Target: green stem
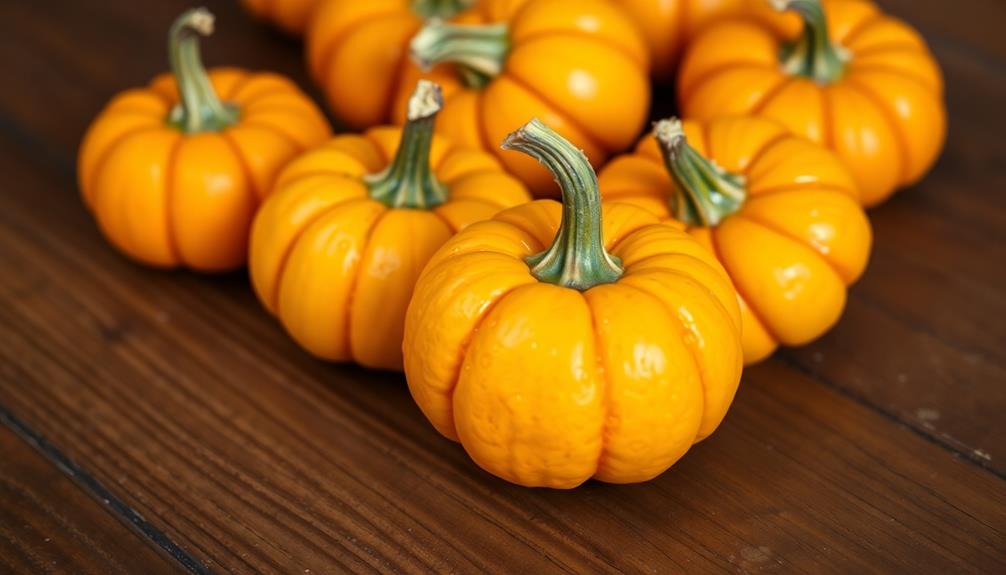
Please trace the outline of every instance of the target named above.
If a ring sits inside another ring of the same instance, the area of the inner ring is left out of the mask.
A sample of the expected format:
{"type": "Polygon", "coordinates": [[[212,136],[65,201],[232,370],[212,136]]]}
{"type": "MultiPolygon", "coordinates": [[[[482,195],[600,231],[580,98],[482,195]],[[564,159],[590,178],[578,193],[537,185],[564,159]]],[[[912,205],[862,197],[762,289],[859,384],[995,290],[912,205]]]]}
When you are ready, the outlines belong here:
{"type": "Polygon", "coordinates": [[[826,14],[819,0],[772,0],[776,9],[780,11],[793,10],[801,16],[804,22],[804,28],[801,37],[783,47],[780,57],[783,69],[789,74],[803,76],[814,80],[822,84],[829,84],[837,80],[842,76],[848,56],[847,51],[831,42],[829,35],[826,14]]]}
{"type": "Polygon", "coordinates": [[[510,48],[507,25],[503,23],[479,25],[466,25],[445,23],[437,18],[426,23],[423,27],[413,38],[410,46],[412,59],[423,69],[427,70],[440,63],[450,63],[458,65],[464,79],[469,86],[481,87],[501,72],[510,48]]]}
{"type": "Polygon", "coordinates": [[[214,17],[206,8],[196,8],[185,12],[174,21],[169,34],[169,58],[181,98],[180,103],[171,111],[169,122],[185,132],[190,133],[220,130],[237,122],[239,113],[235,106],[221,102],[212,85],[200,57],[199,36],[208,36],[213,33],[214,17]]]}
{"type": "Polygon", "coordinates": [[[676,118],[656,122],[653,132],[660,146],[666,166],[675,184],[675,190],[670,202],[675,219],[691,226],[715,226],[725,218],[739,210],[746,198],[745,180],[742,176],[730,173],[701,155],[689,145],[683,131],[681,122],[676,118]]]}
{"type": "Polygon", "coordinates": [[[520,151],[535,158],[552,172],[562,191],[563,209],[561,222],[555,238],[548,249],[525,259],[535,277],[541,281],[583,291],[597,285],[615,282],[623,273],[620,261],[605,250],[602,229],[602,215],[600,194],[595,173],[584,153],[537,119],[532,120],[508,136],[501,145],[503,149],[520,151]]]}
{"type": "Polygon", "coordinates": [[[420,209],[432,208],[444,202],[448,195],[447,187],[437,179],[430,164],[430,153],[436,116],[443,105],[441,90],[437,84],[426,80],[420,80],[408,103],[408,120],[403,129],[399,146],[392,163],[382,172],[364,177],[365,182],[369,187],[371,197],[393,208],[420,209]]]}
{"type": "Polygon", "coordinates": [[[412,11],[424,19],[437,18],[450,18],[462,11],[468,8],[473,4],[473,0],[412,0],[412,11]]]}

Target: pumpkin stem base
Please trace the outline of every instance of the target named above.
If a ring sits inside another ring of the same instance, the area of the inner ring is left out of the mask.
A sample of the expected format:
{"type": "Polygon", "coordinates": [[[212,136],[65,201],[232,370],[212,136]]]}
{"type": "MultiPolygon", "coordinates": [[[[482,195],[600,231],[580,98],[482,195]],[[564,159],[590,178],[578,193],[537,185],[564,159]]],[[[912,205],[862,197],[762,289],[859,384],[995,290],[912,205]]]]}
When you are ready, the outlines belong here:
{"type": "Polygon", "coordinates": [[[746,198],[745,180],[743,176],[728,172],[700,154],[688,144],[681,121],[676,118],[658,121],[654,126],[653,133],[661,149],[666,167],[672,178],[675,188],[670,200],[670,206],[676,219],[690,226],[714,226],[740,209],[746,198]]]}
{"type": "Polygon", "coordinates": [[[596,175],[584,153],[538,120],[534,119],[504,139],[502,148],[520,151],[535,158],[553,173],[562,191],[563,207],[561,223],[553,242],[545,251],[525,258],[533,276],[541,281],[582,291],[598,285],[615,282],[621,277],[623,270],[619,259],[606,251],[603,237],[601,200],[596,175]]]}
{"type": "Polygon", "coordinates": [[[364,181],[369,187],[371,197],[392,208],[419,209],[428,209],[443,203],[448,197],[448,188],[437,179],[430,164],[430,153],[434,132],[435,119],[443,104],[441,89],[436,83],[421,79],[408,103],[408,120],[403,129],[399,146],[394,158],[387,168],[380,173],[365,176],[364,181]]]}

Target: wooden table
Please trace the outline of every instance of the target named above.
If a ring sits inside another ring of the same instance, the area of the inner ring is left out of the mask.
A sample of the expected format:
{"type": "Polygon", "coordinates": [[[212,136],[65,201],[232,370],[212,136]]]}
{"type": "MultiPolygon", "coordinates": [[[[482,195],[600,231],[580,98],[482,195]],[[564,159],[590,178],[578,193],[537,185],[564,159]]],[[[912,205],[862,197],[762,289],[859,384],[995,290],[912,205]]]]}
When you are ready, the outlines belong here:
{"type": "MultiPolygon", "coordinates": [[[[786,350],[746,372],[735,404],[721,429],[660,478],[643,485],[615,486],[592,482],[569,492],[523,489],[490,477],[429,426],[410,398],[401,376],[317,362],[296,346],[258,305],[243,272],[218,278],[144,269],[123,259],[105,244],[77,196],[75,151],[87,123],[117,90],[143,83],[166,67],[165,30],[187,3],[180,0],[98,2],[8,0],[0,4],[0,173],[0,558],[0,571],[75,573],[432,571],[537,573],[570,572],[1006,573],[1006,135],[1002,111],[1006,98],[1006,4],[999,0],[968,0],[946,3],[887,0],[885,6],[916,24],[929,39],[946,72],[951,129],[943,159],[925,181],[871,212],[877,242],[869,270],[853,291],[842,322],[828,336],[802,349],[786,350]]],[[[232,2],[210,2],[218,17],[218,34],[204,45],[208,62],[282,71],[307,86],[300,45],[247,18],[232,2]]]]}

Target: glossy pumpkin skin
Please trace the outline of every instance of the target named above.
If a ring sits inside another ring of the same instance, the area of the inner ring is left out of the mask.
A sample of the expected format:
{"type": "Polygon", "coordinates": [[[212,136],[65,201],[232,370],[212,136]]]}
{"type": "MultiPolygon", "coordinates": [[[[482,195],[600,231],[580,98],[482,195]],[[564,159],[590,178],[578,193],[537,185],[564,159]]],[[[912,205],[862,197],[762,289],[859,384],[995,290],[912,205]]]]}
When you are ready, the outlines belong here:
{"type": "Polygon", "coordinates": [[[269,21],[287,33],[298,36],[304,33],[314,9],[319,4],[319,0],[241,0],[242,5],[250,12],[260,19],[269,21]]]}
{"type": "Polygon", "coordinates": [[[363,177],[384,170],[397,150],[402,131],[399,127],[377,127],[361,135],[341,135],[293,161],[280,175],[273,194],[263,205],[253,225],[249,266],[254,289],[267,309],[278,317],[291,336],[312,354],[330,361],[352,361],[368,367],[402,370],[401,344],[405,311],[417,277],[432,254],[457,231],[506,207],[529,200],[526,189],[513,177],[503,172],[495,158],[483,152],[454,145],[440,137],[434,137],[430,160],[438,179],[449,187],[449,200],[431,209],[393,209],[369,196],[363,177]]]}
{"type": "Polygon", "coordinates": [[[643,482],[665,471],[695,443],[716,430],[734,396],[742,368],[739,310],[733,288],[714,256],[683,232],[634,205],[601,205],[592,170],[583,155],[566,142],[567,158],[577,156],[579,183],[594,180],[591,193],[586,185],[573,192],[559,171],[565,204],[545,199],[517,206],[461,231],[436,252],[418,281],[406,318],[404,345],[406,375],[413,398],[438,431],[461,444],[478,465],[497,476],[521,485],[572,488],[591,478],[614,483],[643,482]]]}
{"type": "Polygon", "coordinates": [[[786,73],[779,64],[782,47],[800,37],[803,27],[793,14],[766,17],[764,12],[755,12],[744,18],[724,21],[708,27],[694,40],[683,61],[678,81],[680,104],[685,117],[703,121],[721,115],[758,114],[778,120],[792,130],[834,150],[849,167],[860,189],[863,205],[874,206],[889,197],[896,189],[916,182],[928,171],[941,151],[947,130],[942,73],[921,35],[903,22],[885,14],[867,0],[822,0],[829,39],[847,58],[842,75],[830,82],[822,83],[806,77],[786,73]]]}
{"type": "Polygon", "coordinates": [[[721,18],[748,13],[757,10],[767,10],[768,0],[616,0],[636,22],[642,31],[650,51],[652,62],[651,71],[654,78],[661,81],[666,81],[671,79],[684,49],[701,29],[721,18]]]}
{"type": "MultiPolygon", "coordinates": [[[[517,126],[536,116],[584,150],[595,167],[604,162],[609,156],[630,146],[646,122],[650,97],[648,76],[649,54],[640,32],[625,12],[606,0],[488,0],[477,3],[476,7],[457,16],[457,22],[467,24],[506,23],[510,47],[502,64],[502,71],[479,88],[465,84],[455,65],[444,63],[423,74],[415,65],[402,67],[400,86],[409,87],[420,77],[427,77],[444,87],[445,107],[437,131],[466,146],[479,147],[497,155],[507,170],[523,180],[535,196],[557,196],[559,192],[549,172],[524,155],[500,150],[498,143],[517,126]]],[[[407,88],[399,90],[392,108],[394,123],[401,123],[407,88]]]]}
{"type": "MultiPolygon", "coordinates": [[[[846,287],[858,279],[867,265],[872,239],[871,227],[859,203],[855,180],[834,153],[805,139],[790,134],[780,123],[757,117],[720,118],[707,123],[684,121],[686,140],[695,150],[727,171],[745,177],[747,197],[740,209],[714,226],[692,226],[686,231],[719,259],[735,285],[742,315],[744,359],[747,365],[766,358],[781,344],[789,346],[802,345],[822,335],[840,318],[846,299],[846,287]]],[[[676,192],[656,139],[649,137],[642,140],[633,154],[615,158],[598,176],[605,201],[636,204],[664,218],[670,218],[669,201],[676,192]]]]}
{"type": "Polygon", "coordinates": [[[170,117],[180,100],[174,75],[161,75],[144,88],[127,90],[114,98],[89,127],[78,154],[78,179],[83,198],[107,239],[129,257],[146,264],[163,268],[185,267],[201,271],[227,271],[243,266],[247,256],[248,233],[256,208],[269,191],[277,173],[293,156],[331,136],[327,121],[311,100],[286,78],[270,73],[254,73],[232,68],[212,69],[207,76],[220,101],[238,108],[237,121],[225,127],[189,133],[171,123],[170,117]]]}

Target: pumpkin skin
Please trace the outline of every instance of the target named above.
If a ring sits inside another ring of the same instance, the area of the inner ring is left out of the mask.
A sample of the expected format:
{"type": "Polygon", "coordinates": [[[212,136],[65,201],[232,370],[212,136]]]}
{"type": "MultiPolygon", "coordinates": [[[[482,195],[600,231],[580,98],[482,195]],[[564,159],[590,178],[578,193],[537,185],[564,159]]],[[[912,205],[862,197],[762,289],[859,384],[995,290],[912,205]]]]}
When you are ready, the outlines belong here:
{"type": "MultiPolygon", "coordinates": [[[[778,120],[794,132],[832,148],[851,169],[860,189],[863,205],[873,206],[887,199],[896,189],[917,182],[933,164],[943,146],[947,125],[941,70],[920,35],[903,22],[881,12],[873,3],[863,0],[819,0],[825,18],[809,20],[822,23],[821,36],[826,35],[841,63],[828,66],[826,57],[821,59],[822,73],[836,77],[820,79],[790,72],[780,65],[780,53],[800,37],[802,28],[811,34],[815,28],[780,24],[779,16],[765,17],[761,11],[745,19],[724,21],[706,28],[693,42],[684,58],[679,77],[679,98],[684,117],[705,120],[721,115],[758,114],[778,120]]],[[[801,2],[804,9],[814,10],[818,0],[777,0],[784,4],[801,2]]]]}
{"type": "MultiPolygon", "coordinates": [[[[790,134],[782,124],[759,117],[718,118],[706,124],[685,120],[683,128],[689,146],[728,172],[744,177],[747,196],[739,208],[713,226],[679,224],[720,260],[736,287],[742,318],[744,356],[746,365],[762,360],[782,344],[790,346],[802,345],[824,334],[840,318],[846,299],[846,288],[858,279],[867,265],[872,239],[871,227],[859,203],[855,181],[834,153],[805,139],[790,134]]],[[[643,139],[633,154],[617,157],[598,175],[604,200],[636,204],[664,218],[672,218],[669,201],[675,196],[677,185],[670,175],[656,138],[643,139]]]]}
{"type": "Polygon", "coordinates": [[[596,208],[606,250],[619,259],[623,274],[615,280],[581,290],[539,280],[525,259],[545,248],[559,232],[571,199],[566,197],[567,207],[553,200],[539,200],[501,212],[492,219],[466,228],[437,251],[420,278],[407,314],[404,344],[406,377],[413,397],[439,433],[461,444],[478,465],[497,476],[521,485],[572,488],[590,478],[616,483],[643,482],[665,471],[695,443],[716,430],[733,398],[741,374],[740,316],[732,286],[712,254],[679,229],[659,222],[656,216],[635,206],[614,204],[596,208]]]}
{"type": "Polygon", "coordinates": [[[260,19],[269,21],[288,34],[298,36],[303,35],[313,11],[320,0],[241,0],[241,4],[251,13],[260,19]]]}
{"type": "Polygon", "coordinates": [[[650,51],[652,63],[651,71],[654,78],[663,82],[671,79],[684,49],[702,28],[719,19],[730,16],[744,14],[761,9],[767,9],[768,0],[615,0],[636,21],[643,33],[650,51]]]}
{"type": "Polygon", "coordinates": [[[208,82],[223,101],[241,110],[237,120],[224,128],[187,132],[171,123],[170,116],[180,104],[176,79],[171,73],[156,77],[148,87],[128,90],[114,97],[87,130],[78,154],[78,180],[83,199],[107,239],[127,256],[148,265],[167,268],[181,267],[212,272],[231,270],[245,265],[249,229],[258,204],[266,196],[279,169],[297,154],[329,137],[331,132],[321,112],[290,80],[272,73],[252,73],[233,68],[219,68],[208,73],[208,82]]]}
{"type": "Polygon", "coordinates": [[[437,179],[447,187],[449,196],[443,203],[428,209],[394,208],[370,196],[365,177],[382,172],[396,156],[403,128],[387,126],[370,129],[362,135],[341,135],[291,162],[279,177],[274,191],[256,217],[252,233],[249,268],[254,289],[263,305],[280,320],[290,335],[312,354],[329,361],[352,361],[368,367],[402,370],[402,335],[405,311],[417,277],[434,251],[456,232],[503,209],[530,199],[522,184],[502,170],[495,158],[483,152],[458,146],[441,137],[433,137],[428,159],[437,179]]]}
{"type": "MultiPolygon", "coordinates": [[[[473,0],[318,0],[318,4],[310,20],[305,36],[308,67],[313,79],[322,90],[330,108],[340,121],[353,130],[359,130],[391,122],[392,106],[404,106],[417,82],[415,78],[399,84],[400,71],[409,65],[409,41],[429,16],[449,18],[473,0]],[[402,97],[396,101],[399,86],[402,97]]],[[[400,123],[404,122],[404,111],[400,123]]]]}

